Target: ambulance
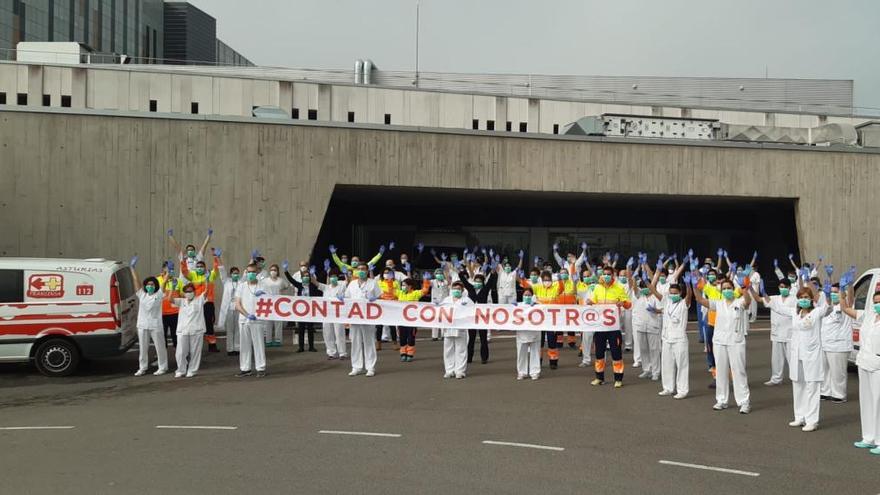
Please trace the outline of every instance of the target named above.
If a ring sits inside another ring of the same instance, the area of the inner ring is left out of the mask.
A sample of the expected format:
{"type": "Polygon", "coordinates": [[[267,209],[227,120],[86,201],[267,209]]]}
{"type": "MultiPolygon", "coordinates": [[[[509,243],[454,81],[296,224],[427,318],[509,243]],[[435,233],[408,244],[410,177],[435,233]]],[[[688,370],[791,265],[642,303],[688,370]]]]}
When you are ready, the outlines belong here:
{"type": "MultiPolygon", "coordinates": [[[[863,273],[856,281],[854,287],[854,309],[860,311],[864,310],[873,311],[872,306],[873,296],[875,292],[880,291],[880,268],[874,268],[863,273]]],[[[856,320],[853,326],[853,341],[854,349],[850,354],[849,361],[850,365],[854,367],[856,358],[859,348],[859,334],[860,320],[856,320]]]]}
{"type": "Polygon", "coordinates": [[[0,258],[0,362],[33,362],[41,373],[48,376],[66,376],[75,372],[81,360],[113,356],[126,352],[137,340],[136,324],[138,305],[132,273],[128,266],[120,262],[97,259],[0,258]]]}

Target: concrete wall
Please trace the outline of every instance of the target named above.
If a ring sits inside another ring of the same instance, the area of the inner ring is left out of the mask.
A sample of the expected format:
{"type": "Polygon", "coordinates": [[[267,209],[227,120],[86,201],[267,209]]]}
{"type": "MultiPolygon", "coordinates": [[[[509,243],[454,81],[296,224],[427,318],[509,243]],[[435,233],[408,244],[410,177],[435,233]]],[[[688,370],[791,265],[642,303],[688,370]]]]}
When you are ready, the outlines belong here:
{"type": "Polygon", "coordinates": [[[102,256],[123,259],[138,251],[153,269],[169,252],[163,232],[173,226],[181,241],[201,241],[208,225],[216,229],[215,243],[240,262],[253,247],[260,247],[272,259],[308,257],[321,224],[335,184],[594,193],[718,196],[741,198],[796,198],[799,242],[807,259],[821,254],[840,267],[852,262],[863,268],[879,264],[874,247],[880,244],[880,202],[880,154],[781,148],[622,142],[497,133],[479,133],[298,123],[267,124],[242,121],[97,115],[58,112],[0,111],[0,219],[5,230],[0,239],[0,256],[102,256]]]}

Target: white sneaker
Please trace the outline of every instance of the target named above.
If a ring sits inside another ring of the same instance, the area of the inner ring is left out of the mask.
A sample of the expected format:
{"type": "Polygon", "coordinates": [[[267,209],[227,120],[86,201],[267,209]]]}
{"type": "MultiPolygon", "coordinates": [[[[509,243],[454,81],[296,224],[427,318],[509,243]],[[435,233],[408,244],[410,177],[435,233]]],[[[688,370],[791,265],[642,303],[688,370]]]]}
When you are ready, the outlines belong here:
{"type": "Polygon", "coordinates": [[[526,375],[524,374],[518,374],[517,376],[517,380],[524,380],[526,377],[526,375]]]}
{"type": "Polygon", "coordinates": [[[651,374],[651,373],[647,371],[644,371],[638,375],[638,378],[642,379],[647,378],[652,375],[651,374]]]}
{"type": "Polygon", "coordinates": [[[367,377],[371,377],[375,376],[375,371],[373,370],[368,370],[365,375],[367,377]]]}
{"type": "Polygon", "coordinates": [[[718,402],[713,407],[714,410],[719,411],[723,410],[728,408],[728,404],[725,404],[718,402]]]}
{"type": "Polygon", "coordinates": [[[804,426],[803,425],[802,431],[806,432],[810,432],[814,431],[818,428],[818,424],[813,423],[815,424],[808,424],[804,426]]]}
{"type": "Polygon", "coordinates": [[[686,393],[679,393],[675,395],[672,397],[679,400],[684,399],[688,396],[687,395],[686,393]]]}
{"type": "Polygon", "coordinates": [[[352,369],[348,376],[356,376],[363,372],[361,371],[363,370],[352,369]]]}
{"type": "Polygon", "coordinates": [[[166,369],[159,369],[152,374],[155,376],[160,376],[165,374],[169,371],[166,369]]]}
{"type": "Polygon", "coordinates": [[[198,374],[196,373],[188,373],[184,376],[186,376],[186,378],[192,378],[198,374]]]}
{"type": "Polygon", "coordinates": [[[633,368],[639,368],[641,367],[641,363],[635,362],[632,365],[633,368]]]}
{"type": "Polygon", "coordinates": [[[534,375],[530,376],[531,380],[538,380],[540,375],[538,374],[534,375]]]}
{"type": "Polygon", "coordinates": [[[788,425],[791,427],[801,427],[805,425],[805,422],[801,420],[793,420],[795,421],[791,421],[788,425]]]}
{"type": "Polygon", "coordinates": [[[660,396],[669,396],[673,394],[673,392],[666,390],[662,390],[657,394],[660,396]]]}
{"type": "Polygon", "coordinates": [[[454,373],[450,373],[445,373],[443,377],[445,379],[452,378],[454,377],[454,373]]]}
{"type": "Polygon", "coordinates": [[[136,376],[142,376],[146,374],[146,370],[139,370],[133,375],[136,376]]]}
{"type": "Polygon", "coordinates": [[[589,363],[585,362],[582,362],[578,364],[579,369],[580,368],[585,368],[589,366],[589,363]]]}
{"type": "Polygon", "coordinates": [[[455,377],[457,379],[464,379],[466,376],[466,374],[462,373],[460,374],[456,374],[455,377]]]}
{"type": "Polygon", "coordinates": [[[660,375],[653,375],[651,378],[652,381],[659,381],[660,377],[660,375]]]}
{"type": "Polygon", "coordinates": [[[174,377],[175,378],[179,378],[184,377],[185,374],[182,372],[175,372],[174,377]]]}
{"type": "Polygon", "coordinates": [[[747,403],[740,406],[739,411],[740,414],[748,414],[751,412],[751,408],[749,403],[747,403]]]}
{"type": "Polygon", "coordinates": [[[764,382],[763,385],[766,386],[770,387],[779,385],[782,383],[780,382],[773,382],[772,380],[770,381],[764,382]]]}

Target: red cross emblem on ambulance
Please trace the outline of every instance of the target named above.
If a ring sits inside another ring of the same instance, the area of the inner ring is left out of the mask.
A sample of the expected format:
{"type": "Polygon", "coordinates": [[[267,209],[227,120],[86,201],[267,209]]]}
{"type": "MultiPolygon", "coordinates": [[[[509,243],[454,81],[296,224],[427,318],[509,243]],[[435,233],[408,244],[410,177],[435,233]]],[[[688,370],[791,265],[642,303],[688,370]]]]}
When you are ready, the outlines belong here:
{"type": "Polygon", "coordinates": [[[28,278],[27,297],[32,298],[60,298],[64,296],[64,284],[63,275],[55,274],[34,274],[28,278]]]}

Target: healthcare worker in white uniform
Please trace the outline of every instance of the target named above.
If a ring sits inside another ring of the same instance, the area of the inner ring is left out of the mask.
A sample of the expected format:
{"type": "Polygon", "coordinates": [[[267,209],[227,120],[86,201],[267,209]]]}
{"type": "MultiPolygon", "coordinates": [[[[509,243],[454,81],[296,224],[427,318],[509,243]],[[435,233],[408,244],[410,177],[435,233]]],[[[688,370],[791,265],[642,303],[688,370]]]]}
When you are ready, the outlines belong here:
{"type": "Polygon", "coordinates": [[[854,443],[855,448],[868,449],[871,454],[880,455],[880,291],[875,291],[864,311],[857,311],[848,304],[853,298],[842,299],[844,306],[843,310],[847,315],[860,321],[860,346],[856,360],[859,376],[859,399],[862,439],[854,443]]]}
{"type": "MultiPolygon", "coordinates": [[[[216,329],[224,329],[226,337],[226,350],[228,356],[239,356],[241,346],[239,314],[236,309],[235,301],[238,297],[246,282],[241,279],[241,273],[239,267],[232,267],[227,271],[219,254],[218,254],[219,270],[222,287],[222,296],[216,329]]],[[[214,250],[216,254],[221,252],[218,248],[214,250]]]]}
{"type": "Polygon", "coordinates": [[[743,292],[742,297],[737,298],[734,283],[726,279],[720,285],[722,296],[721,300],[707,300],[698,289],[694,294],[699,304],[716,313],[715,327],[712,340],[716,366],[716,402],[712,409],[719,411],[729,408],[730,376],[732,374],[734,397],[742,415],[751,413],[750,394],[746,369],[746,342],[745,338],[748,321],[748,309],[752,300],[749,291],[743,292]]]}
{"type": "MultiPolygon", "coordinates": [[[[469,335],[467,329],[445,328],[443,332],[444,340],[443,344],[444,378],[451,378],[462,379],[466,377],[467,363],[467,347],[469,335]]],[[[451,285],[450,295],[440,304],[444,306],[465,306],[474,304],[464,291],[464,286],[459,280],[451,285]]]]}
{"type": "MultiPolygon", "coordinates": [[[[832,309],[822,320],[821,335],[821,342],[823,358],[825,369],[824,377],[820,392],[820,399],[830,401],[834,403],[842,403],[847,401],[847,391],[848,359],[853,347],[853,325],[855,320],[842,310],[841,299],[847,296],[845,291],[840,290],[839,284],[833,284],[830,294],[832,309]]],[[[848,302],[848,306],[852,306],[852,302],[848,302]]]]}
{"type": "Polygon", "coordinates": [[[239,357],[240,372],[235,376],[240,377],[251,376],[256,368],[258,378],[266,376],[267,364],[266,360],[264,330],[267,322],[258,320],[255,315],[256,303],[259,297],[265,294],[262,282],[259,278],[260,269],[257,264],[251,263],[246,267],[245,276],[245,283],[241,288],[240,294],[235,300],[236,309],[239,314],[239,318],[241,334],[241,349],[239,357]]]}
{"type": "MultiPolygon", "coordinates": [[[[771,317],[771,330],[770,334],[771,346],[771,375],[768,381],[764,382],[764,386],[775,386],[781,384],[783,380],[784,367],[789,358],[789,348],[792,331],[792,319],[790,313],[777,311],[773,307],[782,307],[795,308],[797,304],[797,298],[791,294],[791,284],[787,277],[779,280],[779,295],[769,296],[762,294],[761,301],[764,306],[770,309],[771,317]]],[[[789,362],[789,370],[792,364],[789,362]]]]}
{"type": "MultiPolygon", "coordinates": [[[[363,373],[368,377],[374,376],[377,362],[377,357],[375,335],[375,325],[359,325],[351,324],[350,328],[351,350],[351,361],[352,369],[348,376],[356,376],[363,373]]],[[[340,299],[345,301],[372,302],[379,298],[381,294],[381,290],[374,280],[369,277],[368,265],[362,263],[354,269],[354,279],[349,282],[343,295],[340,299]]]]}
{"type": "Polygon", "coordinates": [[[139,301],[137,320],[139,355],[139,367],[134,376],[142,376],[148,371],[149,363],[149,349],[151,340],[156,349],[158,368],[153,374],[159,376],[167,373],[168,369],[167,351],[162,322],[162,305],[163,293],[156,277],[148,277],[141,283],[135,270],[138,258],[136,255],[130,262],[130,266],[137,291],[136,295],[139,301]]]}
{"type": "Polygon", "coordinates": [[[657,296],[651,293],[649,286],[653,286],[656,294],[662,295],[668,291],[668,284],[662,289],[658,283],[661,273],[658,269],[654,274],[651,282],[647,283],[643,280],[638,281],[638,290],[633,292],[636,297],[632,309],[632,323],[636,345],[640,352],[642,371],[637,377],[642,378],[649,378],[655,381],[660,380],[661,368],[661,317],[662,311],[659,307],[660,301],[657,296]]]}
{"type": "Polygon", "coordinates": [[[691,275],[685,274],[681,285],[677,283],[670,284],[668,294],[664,295],[657,290],[656,284],[652,284],[649,289],[655,297],[660,301],[658,307],[662,315],[661,346],[661,361],[662,389],[657,395],[664,396],[674,395],[675,399],[685,399],[689,392],[689,360],[688,341],[686,332],[688,313],[692,298],[692,293],[690,289],[691,275]]]}
{"type": "MultiPolygon", "coordinates": [[[[449,296],[450,288],[450,280],[449,273],[444,271],[444,265],[434,271],[433,277],[431,281],[431,302],[435,304],[440,304],[449,296]]],[[[442,330],[438,327],[431,329],[432,340],[435,341],[439,340],[442,336],[442,330]]]]}
{"type": "MultiPolygon", "coordinates": [[[[287,280],[280,276],[280,270],[278,264],[272,264],[269,268],[269,276],[265,278],[261,281],[263,290],[269,295],[278,295],[290,289],[291,285],[287,280]]],[[[278,347],[282,346],[284,321],[271,321],[264,324],[264,331],[265,345],[269,347],[278,347]]]]}
{"type": "MultiPolygon", "coordinates": [[[[540,346],[541,335],[540,331],[525,330],[515,331],[515,335],[517,354],[517,380],[523,380],[529,376],[533,381],[539,379],[541,370],[541,350],[540,346]]],[[[523,293],[523,301],[516,304],[527,309],[537,304],[537,300],[530,289],[525,289],[523,293]]]]}
{"type": "MultiPolygon", "coordinates": [[[[329,360],[339,359],[343,360],[347,359],[348,355],[346,345],[345,324],[340,323],[324,322],[322,328],[326,353],[329,360]]],[[[334,269],[329,271],[326,284],[315,281],[315,284],[322,293],[322,298],[336,300],[341,295],[345,295],[346,285],[345,276],[334,269]]]]}
{"type": "Polygon", "coordinates": [[[179,308],[178,322],[176,331],[178,342],[176,353],[177,368],[174,377],[178,378],[182,377],[191,378],[197,375],[200,365],[204,337],[206,330],[204,315],[205,293],[195,296],[195,287],[191,282],[183,287],[183,298],[171,298],[171,304],[179,308]]]}

